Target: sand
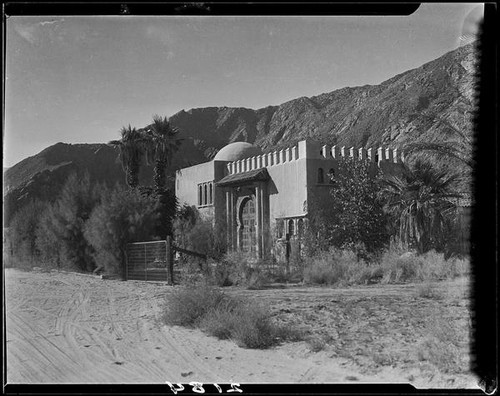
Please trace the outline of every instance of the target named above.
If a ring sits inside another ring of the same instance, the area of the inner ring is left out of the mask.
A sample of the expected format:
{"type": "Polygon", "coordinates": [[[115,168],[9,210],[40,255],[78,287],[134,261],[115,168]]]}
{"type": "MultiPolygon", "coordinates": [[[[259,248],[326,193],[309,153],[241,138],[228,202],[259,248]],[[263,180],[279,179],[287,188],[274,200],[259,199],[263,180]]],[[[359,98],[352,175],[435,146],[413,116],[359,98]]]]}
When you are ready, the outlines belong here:
{"type": "MultiPolygon", "coordinates": [[[[383,362],[374,370],[370,370],[348,355],[341,356],[330,349],[312,353],[306,341],[288,343],[266,350],[254,350],[241,348],[231,341],[217,339],[206,335],[200,330],[165,326],[159,319],[165,298],[174,288],[162,283],[101,279],[95,276],[60,272],[24,271],[5,269],[7,372],[7,384],[65,384],[78,383],[91,384],[184,383],[195,381],[205,383],[312,383],[409,382],[418,387],[477,388],[477,381],[472,374],[448,375],[414,367],[384,366],[383,362]]],[[[375,288],[353,288],[341,290],[320,288],[294,288],[256,291],[228,288],[228,292],[276,303],[274,309],[282,316],[292,314],[294,309],[310,309],[318,314],[318,302],[324,301],[338,305],[340,295],[355,296],[377,293],[375,288]]],[[[388,296],[402,292],[397,287],[384,289],[388,296]]],[[[314,324],[320,327],[328,326],[329,322],[314,324]]],[[[354,328],[351,337],[357,337],[354,328]]],[[[325,320],[334,320],[325,315],[325,320]]]]}

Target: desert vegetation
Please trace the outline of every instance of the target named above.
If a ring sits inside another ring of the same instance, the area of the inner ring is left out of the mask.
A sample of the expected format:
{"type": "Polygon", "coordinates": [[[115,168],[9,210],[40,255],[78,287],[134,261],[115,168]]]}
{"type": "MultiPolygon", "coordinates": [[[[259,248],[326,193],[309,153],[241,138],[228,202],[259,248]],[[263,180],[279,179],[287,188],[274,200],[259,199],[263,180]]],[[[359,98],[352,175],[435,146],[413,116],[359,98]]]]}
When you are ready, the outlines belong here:
{"type": "Polygon", "coordinates": [[[259,304],[239,298],[231,297],[219,289],[203,282],[195,288],[181,288],[176,290],[168,296],[164,308],[163,320],[166,324],[200,328],[207,333],[220,339],[231,339],[241,346],[248,348],[267,348],[277,344],[281,341],[300,339],[301,334],[299,330],[277,324],[272,317],[270,310],[259,304]]]}

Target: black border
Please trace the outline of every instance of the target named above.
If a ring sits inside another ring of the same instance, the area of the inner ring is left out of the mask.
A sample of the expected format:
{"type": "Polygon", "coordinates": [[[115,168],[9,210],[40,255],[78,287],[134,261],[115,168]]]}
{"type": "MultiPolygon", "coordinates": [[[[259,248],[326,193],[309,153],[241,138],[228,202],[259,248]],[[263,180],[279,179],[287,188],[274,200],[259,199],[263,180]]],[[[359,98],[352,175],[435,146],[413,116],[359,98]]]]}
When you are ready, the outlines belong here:
{"type": "Polygon", "coordinates": [[[496,4],[485,4],[485,15],[478,44],[479,64],[477,75],[480,82],[480,89],[476,97],[478,101],[476,117],[474,121],[475,131],[475,156],[476,164],[473,175],[475,205],[473,205],[471,228],[471,248],[473,291],[472,300],[474,328],[471,346],[473,359],[472,369],[482,381],[481,385],[489,393],[496,389],[498,384],[498,292],[498,188],[497,184],[498,178],[497,138],[498,128],[498,31],[497,23],[498,17],[496,4]]]}
{"type": "Polygon", "coordinates": [[[108,2],[103,3],[95,2],[40,2],[34,3],[6,2],[5,14],[15,16],[36,16],[58,15],[64,16],[75,15],[129,15],[133,16],[148,15],[199,15],[222,16],[275,16],[354,15],[376,15],[380,16],[399,15],[409,15],[418,9],[420,3],[382,3],[368,2],[362,3],[338,2],[288,2],[284,3],[274,2],[171,2],[167,3],[155,1],[143,2],[108,2]]]}
{"type": "MultiPolygon", "coordinates": [[[[473,298],[475,331],[472,344],[473,358],[473,371],[484,381],[482,385],[489,393],[496,388],[498,371],[497,265],[498,261],[497,244],[498,230],[497,191],[497,141],[498,123],[497,116],[498,36],[496,3],[486,3],[481,47],[482,61],[480,69],[481,87],[478,97],[480,105],[476,121],[476,144],[475,152],[477,163],[474,176],[475,205],[471,227],[473,276],[474,291],[473,298]]],[[[10,16],[46,16],[50,15],[75,16],[205,15],[212,16],[252,16],[375,15],[379,16],[410,15],[418,8],[419,3],[374,3],[290,2],[286,3],[268,2],[239,3],[235,2],[176,3],[154,2],[143,3],[133,2],[108,2],[104,3],[92,2],[41,2],[37,3],[3,2],[4,35],[6,18],[10,16]]],[[[485,394],[481,389],[418,389],[406,384],[248,384],[240,383],[244,394],[381,394],[485,394]]],[[[147,385],[131,384],[106,385],[76,384],[52,384],[8,385],[4,383],[3,390],[5,394],[153,394],[174,394],[166,384],[147,385]]],[[[204,384],[205,394],[219,394],[211,384],[204,384]]],[[[195,394],[189,384],[184,384],[185,390],[177,394],[195,394]]],[[[226,391],[231,384],[218,384],[226,391]]],[[[4,364],[4,381],[6,369],[4,364]]]]}

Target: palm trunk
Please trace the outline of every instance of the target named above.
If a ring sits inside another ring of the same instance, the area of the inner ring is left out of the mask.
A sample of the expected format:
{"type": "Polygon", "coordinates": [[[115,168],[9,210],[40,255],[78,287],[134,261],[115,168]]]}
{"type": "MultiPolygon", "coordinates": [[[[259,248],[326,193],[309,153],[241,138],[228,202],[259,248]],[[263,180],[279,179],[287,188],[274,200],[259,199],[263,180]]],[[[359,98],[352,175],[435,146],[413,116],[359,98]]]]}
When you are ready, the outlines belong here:
{"type": "Polygon", "coordinates": [[[127,183],[129,187],[133,189],[137,188],[137,187],[139,183],[139,163],[136,161],[130,163],[127,169],[127,183]]]}
{"type": "Polygon", "coordinates": [[[156,190],[159,191],[163,190],[165,188],[166,178],[166,165],[165,161],[160,160],[156,160],[155,164],[154,173],[154,182],[156,190]]]}

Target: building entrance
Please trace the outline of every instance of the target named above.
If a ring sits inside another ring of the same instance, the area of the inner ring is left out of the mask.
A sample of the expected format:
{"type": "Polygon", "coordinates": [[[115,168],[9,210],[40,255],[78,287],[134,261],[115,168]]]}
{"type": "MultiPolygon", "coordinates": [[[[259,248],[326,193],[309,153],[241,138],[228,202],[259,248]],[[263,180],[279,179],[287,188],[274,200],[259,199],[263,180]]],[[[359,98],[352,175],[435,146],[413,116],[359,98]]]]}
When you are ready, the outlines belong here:
{"type": "Polygon", "coordinates": [[[242,240],[241,249],[245,252],[256,253],[256,240],[255,217],[255,203],[253,198],[248,198],[243,204],[241,215],[242,233],[242,240]]]}

